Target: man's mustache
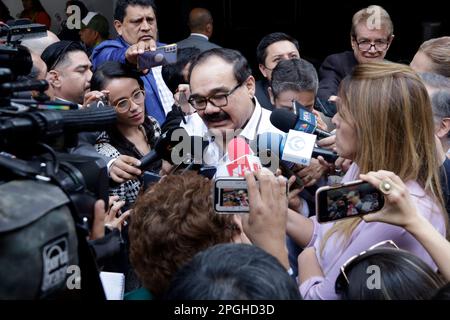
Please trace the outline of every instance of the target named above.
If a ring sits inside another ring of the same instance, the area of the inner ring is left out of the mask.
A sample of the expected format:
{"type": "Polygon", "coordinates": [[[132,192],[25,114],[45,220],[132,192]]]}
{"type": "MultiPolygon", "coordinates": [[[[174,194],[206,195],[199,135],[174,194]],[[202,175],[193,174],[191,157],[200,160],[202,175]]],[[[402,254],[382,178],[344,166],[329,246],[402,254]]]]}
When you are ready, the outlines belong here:
{"type": "Polygon", "coordinates": [[[221,112],[212,114],[204,114],[203,117],[207,122],[218,122],[230,119],[230,116],[226,113],[222,111],[221,112]]]}

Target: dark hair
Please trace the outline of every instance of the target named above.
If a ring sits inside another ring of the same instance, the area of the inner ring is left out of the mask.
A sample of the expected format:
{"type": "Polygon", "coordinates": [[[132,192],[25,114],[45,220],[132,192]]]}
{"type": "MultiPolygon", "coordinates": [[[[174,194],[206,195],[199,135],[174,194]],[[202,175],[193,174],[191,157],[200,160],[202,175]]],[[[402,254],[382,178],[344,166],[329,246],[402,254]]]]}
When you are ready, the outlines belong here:
{"type": "MultiPolygon", "coordinates": [[[[111,80],[119,78],[131,78],[136,80],[141,88],[144,88],[144,84],[140,73],[135,69],[129,66],[116,61],[108,61],[99,66],[99,67],[94,73],[91,79],[90,88],[91,91],[100,91],[105,89],[105,88],[111,80]]],[[[122,154],[138,158],[142,157],[142,156],[132,143],[118,130],[116,126],[114,126],[107,131],[110,138],[111,144],[122,154]]],[[[145,117],[143,125],[149,144],[153,148],[156,141],[155,133],[153,125],[148,117],[145,117]]],[[[152,168],[160,167],[160,162],[157,162],[152,168]]]]}
{"type": "Polygon", "coordinates": [[[358,257],[347,266],[345,270],[349,283],[347,283],[342,273],[338,277],[336,281],[336,292],[342,294],[344,299],[353,300],[423,300],[430,299],[445,283],[439,275],[432,270],[432,268],[412,253],[402,250],[390,248],[381,248],[368,251],[364,254],[358,257]],[[374,266],[378,267],[380,279],[378,283],[381,287],[369,288],[368,283],[372,274],[368,272],[369,268],[374,266]]]}
{"type": "Polygon", "coordinates": [[[281,60],[273,70],[271,84],[273,94],[276,98],[281,93],[287,90],[302,91],[312,91],[316,95],[319,85],[317,73],[312,64],[303,59],[292,59],[288,60],[281,60]]]}
{"type": "Polygon", "coordinates": [[[13,20],[13,18],[10,14],[10,11],[8,7],[4,4],[2,0],[0,0],[0,21],[6,22],[10,20],[13,20]]]}
{"type": "Polygon", "coordinates": [[[175,274],[165,298],[171,300],[300,300],[301,298],[297,285],[277,259],[256,246],[245,244],[220,244],[199,253],[175,274]]]}
{"type": "Polygon", "coordinates": [[[190,67],[189,74],[189,82],[193,70],[196,66],[201,64],[210,58],[216,56],[233,65],[233,70],[234,76],[238,83],[243,83],[248,77],[252,75],[251,69],[246,58],[238,51],[236,50],[224,48],[216,48],[209,50],[202,53],[193,61],[190,67]]]}
{"type": "Polygon", "coordinates": [[[188,20],[188,26],[191,31],[192,32],[203,31],[205,30],[207,25],[214,22],[211,14],[210,11],[204,8],[195,8],[190,12],[188,20]],[[193,15],[193,10],[196,10],[197,15],[193,15]]]}
{"type": "Polygon", "coordinates": [[[46,63],[48,72],[49,71],[53,70],[56,66],[60,64],[64,64],[67,60],[68,55],[70,52],[81,51],[86,53],[85,49],[79,42],[73,41],[69,41],[63,40],[50,45],[42,52],[41,56],[42,60],[46,63]]]}
{"type": "Polygon", "coordinates": [[[153,0],[118,0],[116,4],[114,15],[114,19],[123,22],[124,18],[126,14],[126,9],[130,6],[135,6],[150,7],[151,6],[156,16],[156,6],[153,0]]]}
{"type": "Polygon", "coordinates": [[[144,85],[143,81],[141,78],[142,75],[135,69],[129,66],[116,61],[107,61],[99,66],[93,75],[91,79],[90,86],[91,91],[100,91],[104,89],[112,79],[123,78],[132,78],[136,80],[143,89],[144,85]]]}
{"type": "Polygon", "coordinates": [[[182,175],[168,175],[157,184],[138,198],[135,204],[133,216],[129,229],[130,249],[130,260],[137,274],[145,287],[158,298],[166,291],[175,272],[191,259],[197,253],[219,243],[231,242],[234,237],[240,234],[240,230],[232,215],[222,215],[214,212],[211,191],[212,186],[211,181],[191,171],[182,175]]]}
{"type": "Polygon", "coordinates": [[[448,283],[440,289],[439,290],[432,298],[432,300],[450,300],[450,283],[448,283]]]}
{"type": "Polygon", "coordinates": [[[81,18],[83,19],[87,15],[89,11],[86,6],[82,1],[76,0],[68,0],[66,3],[66,8],[71,5],[78,6],[80,9],[81,18]]]}
{"type": "Polygon", "coordinates": [[[191,62],[196,57],[201,53],[200,49],[192,47],[186,48],[179,48],[177,51],[177,62],[173,64],[167,64],[162,67],[162,76],[164,81],[171,92],[175,92],[179,84],[183,84],[188,82],[184,78],[183,73],[182,73],[187,64],[191,62]]]}
{"type": "Polygon", "coordinates": [[[287,41],[291,42],[296,46],[297,50],[300,50],[298,41],[294,38],[284,33],[278,32],[274,33],[272,33],[265,36],[264,36],[260,42],[257,47],[256,54],[258,63],[263,65],[265,64],[265,60],[267,57],[267,50],[266,52],[267,47],[274,43],[282,41],[287,41]]]}

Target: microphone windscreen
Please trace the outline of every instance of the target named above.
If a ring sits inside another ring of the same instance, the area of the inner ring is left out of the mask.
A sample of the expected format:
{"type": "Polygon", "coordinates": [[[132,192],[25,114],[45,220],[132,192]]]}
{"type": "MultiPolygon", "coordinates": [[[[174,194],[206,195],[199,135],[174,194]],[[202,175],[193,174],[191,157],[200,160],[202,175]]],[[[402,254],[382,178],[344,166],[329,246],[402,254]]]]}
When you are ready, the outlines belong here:
{"type": "Polygon", "coordinates": [[[272,111],[270,118],[271,123],[277,128],[282,131],[287,133],[290,130],[295,128],[296,123],[298,119],[298,116],[286,109],[276,109],[272,111]]]}
{"type": "Polygon", "coordinates": [[[246,141],[241,137],[234,137],[228,144],[227,149],[228,153],[228,157],[230,161],[233,161],[246,155],[250,155],[251,154],[250,147],[246,141]]]}

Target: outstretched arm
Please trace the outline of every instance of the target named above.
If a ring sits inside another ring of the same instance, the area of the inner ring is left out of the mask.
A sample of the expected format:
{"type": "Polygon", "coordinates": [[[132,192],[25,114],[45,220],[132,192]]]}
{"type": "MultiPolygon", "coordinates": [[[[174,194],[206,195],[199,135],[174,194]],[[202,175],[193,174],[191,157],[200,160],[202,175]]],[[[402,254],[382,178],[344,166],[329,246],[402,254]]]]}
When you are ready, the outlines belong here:
{"type": "Polygon", "coordinates": [[[371,172],[366,175],[360,175],[361,179],[371,183],[374,187],[379,188],[380,182],[385,181],[392,185],[391,192],[385,196],[386,202],[385,207],[381,211],[363,216],[363,219],[367,222],[382,222],[391,224],[402,227],[406,230],[419,241],[431,256],[441,272],[448,281],[450,281],[450,244],[433,226],[430,222],[419,213],[411,200],[410,195],[404,183],[398,176],[391,172],[385,171],[380,171],[376,172],[371,172]]]}

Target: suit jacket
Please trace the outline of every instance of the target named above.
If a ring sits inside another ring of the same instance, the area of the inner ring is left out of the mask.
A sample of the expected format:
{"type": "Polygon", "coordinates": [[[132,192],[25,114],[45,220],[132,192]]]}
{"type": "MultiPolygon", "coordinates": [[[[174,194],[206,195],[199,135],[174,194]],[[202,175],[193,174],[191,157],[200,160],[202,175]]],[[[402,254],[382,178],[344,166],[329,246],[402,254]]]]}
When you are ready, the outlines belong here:
{"type": "Polygon", "coordinates": [[[337,95],[338,90],[341,80],[346,76],[350,74],[352,70],[358,63],[354,55],[353,51],[345,51],[345,52],[334,54],[327,57],[322,64],[319,70],[319,78],[320,80],[318,94],[318,98],[323,102],[327,102],[330,96],[337,95]]]}
{"type": "Polygon", "coordinates": [[[182,40],[177,43],[178,48],[184,48],[193,47],[197,48],[201,50],[201,52],[209,50],[215,48],[221,48],[221,47],[211,42],[205,38],[201,36],[191,34],[188,38],[182,40]]]}

